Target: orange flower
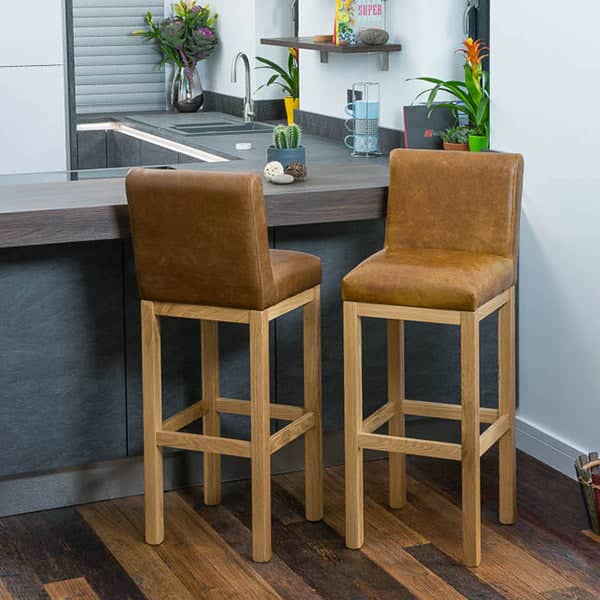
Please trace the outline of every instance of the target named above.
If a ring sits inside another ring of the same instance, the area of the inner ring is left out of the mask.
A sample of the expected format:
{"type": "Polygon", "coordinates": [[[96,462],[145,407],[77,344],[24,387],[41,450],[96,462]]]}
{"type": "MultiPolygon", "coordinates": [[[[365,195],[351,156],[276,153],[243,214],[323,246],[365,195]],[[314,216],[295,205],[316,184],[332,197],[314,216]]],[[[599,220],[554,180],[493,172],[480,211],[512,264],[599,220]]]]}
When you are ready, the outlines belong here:
{"type": "Polygon", "coordinates": [[[298,60],[298,49],[296,48],[288,48],[290,54],[297,60],[298,60]]]}
{"type": "Polygon", "coordinates": [[[488,49],[487,45],[482,40],[473,40],[472,38],[468,38],[463,43],[464,48],[459,49],[465,56],[467,64],[474,70],[478,69],[481,65],[482,61],[490,55],[485,53],[488,49]]]}

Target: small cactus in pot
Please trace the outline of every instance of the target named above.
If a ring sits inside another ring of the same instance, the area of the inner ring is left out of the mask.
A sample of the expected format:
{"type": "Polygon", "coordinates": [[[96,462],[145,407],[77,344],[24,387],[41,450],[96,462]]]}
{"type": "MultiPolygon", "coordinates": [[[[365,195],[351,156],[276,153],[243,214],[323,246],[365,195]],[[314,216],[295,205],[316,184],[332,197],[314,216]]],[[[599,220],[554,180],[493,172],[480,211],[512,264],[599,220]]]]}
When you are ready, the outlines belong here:
{"type": "Polygon", "coordinates": [[[274,129],[273,136],[273,145],[268,148],[268,162],[276,161],[281,163],[285,169],[291,164],[297,163],[306,164],[305,148],[301,145],[302,137],[302,130],[298,125],[293,124],[288,126],[279,125],[274,129]]]}

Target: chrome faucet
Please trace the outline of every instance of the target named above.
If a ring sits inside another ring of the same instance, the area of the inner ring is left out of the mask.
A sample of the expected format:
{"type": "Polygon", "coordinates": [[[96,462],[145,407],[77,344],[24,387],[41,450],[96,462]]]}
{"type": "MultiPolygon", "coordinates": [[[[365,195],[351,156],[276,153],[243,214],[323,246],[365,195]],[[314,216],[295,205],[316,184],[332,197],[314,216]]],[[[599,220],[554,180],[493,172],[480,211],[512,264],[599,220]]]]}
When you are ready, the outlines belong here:
{"type": "Polygon", "coordinates": [[[254,105],[251,88],[251,76],[250,63],[247,55],[240,51],[235,57],[232,63],[231,78],[232,83],[237,83],[237,65],[240,58],[244,64],[245,72],[245,92],[243,118],[246,123],[251,122],[255,116],[254,105]]]}

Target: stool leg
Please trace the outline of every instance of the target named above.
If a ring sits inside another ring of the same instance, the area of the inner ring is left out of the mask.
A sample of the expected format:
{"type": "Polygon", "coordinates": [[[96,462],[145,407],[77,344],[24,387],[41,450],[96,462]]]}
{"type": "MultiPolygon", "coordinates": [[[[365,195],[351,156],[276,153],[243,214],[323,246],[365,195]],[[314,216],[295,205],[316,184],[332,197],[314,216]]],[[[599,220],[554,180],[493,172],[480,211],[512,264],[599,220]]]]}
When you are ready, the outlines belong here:
{"type": "MultiPolygon", "coordinates": [[[[388,430],[389,435],[403,437],[405,433],[405,418],[403,414],[403,402],[405,395],[404,333],[404,321],[387,320],[388,362],[388,401],[396,403],[398,414],[389,421],[388,430]]],[[[389,506],[396,509],[402,508],[406,503],[406,465],[405,454],[391,452],[389,456],[389,506]]]]}
{"type": "MultiPolygon", "coordinates": [[[[218,437],[220,433],[220,420],[216,404],[219,393],[219,359],[218,336],[218,323],[211,321],[201,321],[201,357],[202,379],[202,398],[207,407],[208,412],[203,418],[203,434],[218,437]]],[[[206,505],[218,505],[221,501],[221,455],[205,452],[203,457],[204,465],[204,500],[206,505]]]]}
{"type": "Polygon", "coordinates": [[[144,452],[145,525],[145,537],[148,544],[157,545],[162,543],[164,539],[163,459],[162,449],[156,443],[156,434],[162,427],[161,357],[160,336],[160,322],[154,311],[153,303],[148,301],[141,301],[142,368],[143,390],[144,452]]]}
{"type": "Polygon", "coordinates": [[[516,467],[515,424],[515,298],[515,291],[513,287],[509,292],[509,302],[500,309],[498,337],[499,341],[499,416],[509,416],[510,424],[510,430],[499,440],[499,519],[502,524],[510,525],[515,523],[517,516],[516,467]]]}
{"type": "Polygon", "coordinates": [[[316,287],[314,293],[314,300],[304,307],[303,313],[304,373],[304,406],[306,411],[315,413],[315,426],[305,434],[305,492],[306,518],[310,521],[320,521],[323,517],[323,469],[321,405],[322,401],[321,340],[320,287],[316,287]]]}
{"type": "Polygon", "coordinates": [[[481,560],[481,508],[480,485],[480,455],[479,356],[479,324],[474,313],[464,311],[461,315],[461,366],[462,420],[462,516],[464,561],[467,567],[477,567],[481,560]]]}
{"type": "Polygon", "coordinates": [[[345,495],[346,511],[345,534],[347,547],[355,549],[361,548],[364,543],[364,505],[363,452],[359,445],[358,436],[362,429],[363,418],[362,401],[362,374],[361,321],[358,315],[356,303],[344,302],[344,370],[345,392],[345,495]]]}
{"type": "Polygon", "coordinates": [[[271,557],[271,467],[270,438],[270,401],[269,378],[269,324],[266,312],[251,311],[250,316],[250,360],[251,382],[251,448],[252,482],[252,535],[253,559],[257,562],[268,562],[271,557]]]}

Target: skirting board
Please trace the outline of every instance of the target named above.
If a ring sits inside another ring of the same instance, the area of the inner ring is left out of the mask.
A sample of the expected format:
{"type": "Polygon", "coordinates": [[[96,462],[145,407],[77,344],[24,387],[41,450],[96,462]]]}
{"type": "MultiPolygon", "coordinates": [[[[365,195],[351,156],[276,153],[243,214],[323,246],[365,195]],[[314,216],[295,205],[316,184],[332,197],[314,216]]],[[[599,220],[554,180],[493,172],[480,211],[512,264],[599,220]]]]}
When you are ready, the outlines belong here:
{"type": "MultiPolygon", "coordinates": [[[[104,462],[86,466],[49,472],[29,474],[0,480],[0,517],[142,494],[143,490],[143,461],[140,456],[120,460],[104,462]]],[[[517,445],[519,449],[574,479],[573,466],[575,457],[583,452],[558,440],[522,419],[517,418],[517,445]]],[[[165,455],[165,489],[169,490],[202,483],[202,455],[198,453],[174,453],[165,455]]],[[[302,469],[304,462],[303,441],[298,440],[274,455],[272,465],[273,473],[291,472],[302,469]]],[[[333,432],[324,435],[324,461],[326,465],[343,464],[343,432],[333,432]]],[[[230,481],[249,478],[249,460],[223,457],[223,480],[230,481]]],[[[411,435],[420,433],[421,428],[429,430],[435,422],[428,419],[414,419],[413,424],[416,430],[411,435]]],[[[381,458],[384,454],[368,451],[364,454],[367,460],[381,458]]]]}
{"type": "MultiPolygon", "coordinates": [[[[143,490],[143,461],[140,456],[113,461],[109,461],[76,468],[20,476],[0,480],[0,517],[142,494],[143,490]]],[[[164,454],[165,489],[169,490],[202,483],[202,455],[198,453],[178,453],[164,454]]],[[[291,472],[303,469],[304,461],[304,445],[300,438],[273,456],[272,467],[273,473],[291,472]]],[[[326,465],[343,464],[344,433],[335,432],[324,434],[324,461],[326,465]]],[[[246,459],[223,457],[223,481],[231,481],[250,478],[250,462],[246,459]]],[[[382,454],[373,452],[365,455],[367,459],[381,458],[382,454]]]]}
{"type": "Polygon", "coordinates": [[[522,418],[517,417],[516,423],[517,441],[517,447],[524,452],[530,455],[558,471],[575,480],[574,462],[578,455],[585,453],[580,449],[576,448],[562,441],[530,423],[522,418]]]}

